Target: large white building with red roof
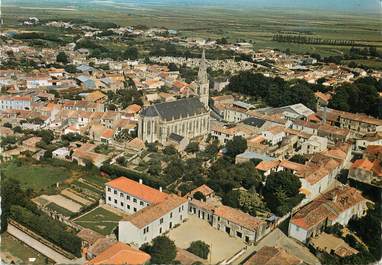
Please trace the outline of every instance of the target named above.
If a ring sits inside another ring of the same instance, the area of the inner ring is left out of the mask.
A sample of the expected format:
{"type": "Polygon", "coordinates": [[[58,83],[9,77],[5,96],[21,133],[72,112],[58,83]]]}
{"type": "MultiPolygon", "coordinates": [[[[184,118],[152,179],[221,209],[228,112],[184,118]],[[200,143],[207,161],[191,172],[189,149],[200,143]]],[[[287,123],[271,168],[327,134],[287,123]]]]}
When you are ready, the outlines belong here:
{"type": "Polygon", "coordinates": [[[159,203],[165,200],[169,196],[166,193],[143,184],[142,181],[137,182],[133,180],[129,179],[125,177],[120,177],[106,183],[106,204],[119,209],[125,212],[130,213],[134,213],[148,206],[159,203]]]}

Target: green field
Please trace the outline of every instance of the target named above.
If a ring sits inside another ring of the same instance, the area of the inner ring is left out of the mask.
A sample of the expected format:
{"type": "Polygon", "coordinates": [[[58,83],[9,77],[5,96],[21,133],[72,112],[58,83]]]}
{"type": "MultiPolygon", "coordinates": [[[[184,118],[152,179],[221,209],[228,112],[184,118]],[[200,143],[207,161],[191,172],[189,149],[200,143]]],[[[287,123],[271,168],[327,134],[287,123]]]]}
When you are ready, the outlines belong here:
{"type": "Polygon", "coordinates": [[[51,166],[47,164],[41,165],[37,165],[23,161],[19,163],[11,161],[11,162],[2,165],[3,177],[12,178],[19,181],[24,189],[31,188],[38,193],[42,189],[46,190],[50,188],[58,182],[62,182],[70,177],[70,172],[66,168],[62,167],[57,167],[51,166]]]}
{"type": "Polygon", "coordinates": [[[118,225],[118,221],[122,219],[122,217],[111,212],[103,208],[99,207],[94,210],[82,216],[74,221],[76,223],[82,226],[83,227],[88,228],[97,232],[103,235],[109,235],[114,229],[118,225]]]}
{"type": "Polygon", "coordinates": [[[56,211],[56,212],[68,217],[71,217],[74,213],[52,202],[48,204],[47,203],[46,207],[52,210],[56,211]]]}
{"type": "MultiPolygon", "coordinates": [[[[23,264],[54,264],[54,262],[50,260],[41,254],[30,247],[24,244],[6,232],[1,235],[1,249],[2,255],[9,255],[18,258],[22,265],[23,264]],[[29,262],[29,258],[36,258],[35,262],[31,263],[29,262]]],[[[20,264],[17,261],[16,264],[20,264]]]]}
{"type": "Polygon", "coordinates": [[[214,38],[228,37],[230,41],[242,40],[253,40],[255,49],[264,48],[277,48],[282,50],[289,48],[292,52],[305,53],[320,53],[325,56],[340,54],[350,48],[345,46],[338,46],[280,43],[272,41],[273,34],[277,33],[308,34],[312,37],[318,37],[324,39],[338,39],[351,40],[364,45],[372,45],[382,48],[382,39],[380,33],[380,19],[378,14],[371,14],[339,13],[328,11],[321,11],[287,10],[279,9],[275,10],[267,9],[235,10],[213,7],[205,8],[193,7],[192,12],[187,8],[177,7],[162,7],[146,9],[137,7],[133,9],[112,7],[102,8],[98,5],[67,9],[33,7],[4,5],[2,11],[5,29],[17,28],[17,24],[20,19],[35,16],[41,19],[68,19],[79,18],[91,21],[113,22],[123,26],[134,25],[145,25],[149,27],[164,27],[178,30],[182,36],[214,38]]]}

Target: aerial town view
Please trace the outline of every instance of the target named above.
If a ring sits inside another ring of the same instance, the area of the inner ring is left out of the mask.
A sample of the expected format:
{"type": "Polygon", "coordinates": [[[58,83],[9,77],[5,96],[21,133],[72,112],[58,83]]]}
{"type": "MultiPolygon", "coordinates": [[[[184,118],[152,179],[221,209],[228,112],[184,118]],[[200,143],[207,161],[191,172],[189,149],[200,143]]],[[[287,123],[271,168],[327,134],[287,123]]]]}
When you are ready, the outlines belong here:
{"type": "Polygon", "coordinates": [[[1,0],[0,5],[0,91],[1,264],[145,265],[156,264],[201,265],[355,265],[381,264],[382,252],[382,2],[377,0],[54,0],[1,0]]]}

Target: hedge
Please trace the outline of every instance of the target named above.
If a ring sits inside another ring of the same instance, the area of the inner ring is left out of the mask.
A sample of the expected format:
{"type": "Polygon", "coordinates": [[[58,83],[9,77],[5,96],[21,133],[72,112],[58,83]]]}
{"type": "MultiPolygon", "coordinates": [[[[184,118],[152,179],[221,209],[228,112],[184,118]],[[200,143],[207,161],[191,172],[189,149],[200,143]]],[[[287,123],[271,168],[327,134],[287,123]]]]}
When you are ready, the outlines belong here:
{"type": "Polygon", "coordinates": [[[27,209],[20,206],[15,205],[11,207],[11,217],[16,221],[30,229],[34,232],[38,234],[47,240],[55,244],[65,250],[73,254],[77,257],[81,257],[81,239],[75,235],[71,233],[66,231],[66,226],[59,222],[50,218],[44,214],[39,215],[35,214],[27,209]]]}

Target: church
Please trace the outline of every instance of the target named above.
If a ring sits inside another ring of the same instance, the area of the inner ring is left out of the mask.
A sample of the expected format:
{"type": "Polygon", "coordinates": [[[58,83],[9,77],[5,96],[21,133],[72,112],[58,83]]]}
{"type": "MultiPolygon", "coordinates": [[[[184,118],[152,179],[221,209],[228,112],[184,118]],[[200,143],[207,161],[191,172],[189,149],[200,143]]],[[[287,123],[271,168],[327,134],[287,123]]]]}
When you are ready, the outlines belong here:
{"type": "Polygon", "coordinates": [[[209,82],[207,74],[207,68],[205,60],[205,52],[203,52],[199,67],[198,78],[195,85],[195,91],[198,96],[196,97],[189,97],[170,102],[167,102],[154,104],[142,110],[140,113],[138,125],[138,137],[145,142],[152,143],[157,141],[162,144],[165,144],[170,136],[179,136],[189,140],[193,138],[207,135],[210,130],[210,113],[208,104],[209,98],[209,82]]]}

